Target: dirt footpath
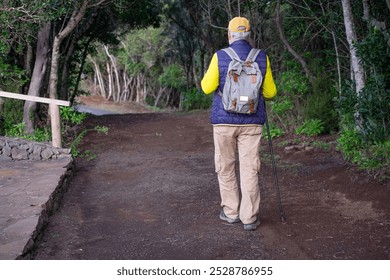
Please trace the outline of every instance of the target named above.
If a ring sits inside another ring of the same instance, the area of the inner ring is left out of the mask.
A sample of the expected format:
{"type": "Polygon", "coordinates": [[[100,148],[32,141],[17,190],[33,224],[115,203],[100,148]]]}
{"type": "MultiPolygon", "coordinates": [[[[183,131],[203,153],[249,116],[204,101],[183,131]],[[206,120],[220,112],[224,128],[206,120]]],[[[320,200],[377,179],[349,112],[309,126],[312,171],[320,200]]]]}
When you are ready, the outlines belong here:
{"type": "Polygon", "coordinates": [[[93,132],[88,134],[80,147],[81,151],[89,150],[96,159],[76,158],[77,171],[59,210],[51,218],[40,245],[35,254],[35,259],[362,259],[390,259],[390,184],[377,182],[347,165],[336,152],[314,149],[285,152],[275,141],[274,146],[286,220],[283,224],[280,220],[270,158],[266,141],[261,145],[262,161],[260,184],[262,200],[260,218],[262,225],[254,232],[244,232],[242,224],[231,225],[219,220],[220,201],[217,179],[214,171],[212,130],[208,118],[208,111],[186,114],[170,113],[123,115],[93,117],[88,120],[88,126],[103,125],[110,128],[107,136],[93,132]]]}

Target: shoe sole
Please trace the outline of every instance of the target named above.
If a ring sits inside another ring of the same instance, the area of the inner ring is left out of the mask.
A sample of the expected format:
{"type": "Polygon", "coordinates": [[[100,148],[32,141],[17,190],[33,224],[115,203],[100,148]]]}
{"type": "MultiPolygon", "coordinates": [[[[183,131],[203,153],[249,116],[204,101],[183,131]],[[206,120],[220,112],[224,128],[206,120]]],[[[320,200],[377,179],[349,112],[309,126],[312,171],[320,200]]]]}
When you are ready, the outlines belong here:
{"type": "Polygon", "coordinates": [[[231,224],[237,223],[241,221],[240,220],[239,218],[235,219],[230,218],[225,216],[223,216],[220,214],[219,218],[224,221],[226,221],[231,224]]]}
{"type": "Polygon", "coordinates": [[[249,231],[256,230],[259,225],[260,225],[260,221],[258,219],[255,223],[251,224],[244,225],[244,229],[245,231],[249,231]]]}

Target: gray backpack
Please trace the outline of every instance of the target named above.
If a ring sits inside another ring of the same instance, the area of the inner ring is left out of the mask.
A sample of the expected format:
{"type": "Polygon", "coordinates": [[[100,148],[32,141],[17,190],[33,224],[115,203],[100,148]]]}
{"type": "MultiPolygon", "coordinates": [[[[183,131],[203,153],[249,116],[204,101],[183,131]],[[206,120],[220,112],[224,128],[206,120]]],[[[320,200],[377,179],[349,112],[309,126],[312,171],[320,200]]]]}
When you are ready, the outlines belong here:
{"type": "Polygon", "coordinates": [[[245,114],[254,114],[257,110],[259,99],[259,95],[263,80],[263,76],[256,61],[257,57],[261,50],[253,48],[248,55],[246,60],[242,61],[231,47],[225,49],[223,49],[229,56],[232,60],[229,64],[225,83],[222,92],[218,92],[222,98],[224,109],[229,112],[245,114]]]}

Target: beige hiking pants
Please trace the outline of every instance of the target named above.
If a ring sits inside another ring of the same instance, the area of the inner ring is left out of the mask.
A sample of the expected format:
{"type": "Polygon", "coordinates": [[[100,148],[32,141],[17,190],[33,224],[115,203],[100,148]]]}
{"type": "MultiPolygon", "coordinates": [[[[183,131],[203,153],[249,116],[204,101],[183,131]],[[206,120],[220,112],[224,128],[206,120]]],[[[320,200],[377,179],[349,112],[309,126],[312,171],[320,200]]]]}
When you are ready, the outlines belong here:
{"type": "Polygon", "coordinates": [[[221,205],[226,216],[233,219],[239,217],[243,224],[248,224],[253,223],[256,219],[259,212],[260,202],[260,192],[258,182],[258,175],[260,168],[259,148],[262,131],[262,126],[214,126],[215,164],[216,171],[218,175],[221,199],[221,205]],[[240,179],[241,200],[235,171],[236,151],[238,152],[240,179]]]}

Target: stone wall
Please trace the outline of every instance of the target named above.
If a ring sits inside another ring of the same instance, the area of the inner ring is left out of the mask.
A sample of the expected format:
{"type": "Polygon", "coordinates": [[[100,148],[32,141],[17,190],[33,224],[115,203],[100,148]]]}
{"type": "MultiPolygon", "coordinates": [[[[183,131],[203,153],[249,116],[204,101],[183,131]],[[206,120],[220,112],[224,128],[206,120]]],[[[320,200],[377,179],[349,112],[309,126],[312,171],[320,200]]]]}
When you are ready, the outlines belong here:
{"type": "Polygon", "coordinates": [[[0,162],[20,160],[42,160],[57,159],[67,157],[71,157],[71,150],[64,148],[55,148],[49,143],[34,142],[22,139],[2,137],[0,137],[0,162]]]}

